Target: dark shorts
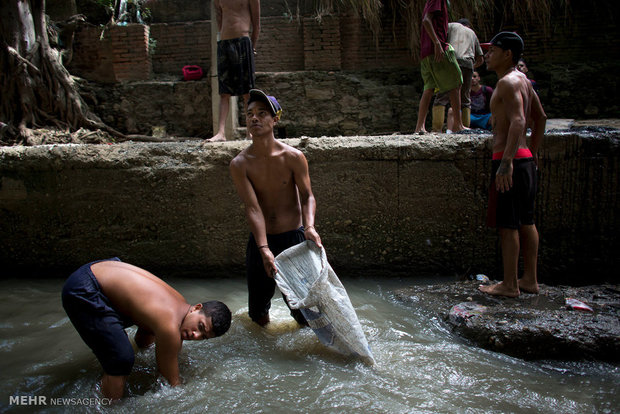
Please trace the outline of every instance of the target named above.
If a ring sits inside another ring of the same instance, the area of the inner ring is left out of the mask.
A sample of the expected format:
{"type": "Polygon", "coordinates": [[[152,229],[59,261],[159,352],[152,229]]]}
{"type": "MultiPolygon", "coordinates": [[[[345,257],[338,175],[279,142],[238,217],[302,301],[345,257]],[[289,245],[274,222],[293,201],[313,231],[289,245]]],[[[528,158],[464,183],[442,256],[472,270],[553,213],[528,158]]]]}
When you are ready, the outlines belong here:
{"type": "Polygon", "coordinates": [[[70,320],[83,340],[92,350],[102,366],[105,373],[109,375],[130,375],[134,362],[134,351],[124,329],[134,324],[132,321],[118,313],[112,308],[108,298],[104,295],[98,282],[91,270],[91,265],[103,261],[121,261],[117,258],[87,263],[71,274],[65,283],[62,292],[62,304],[70,320]]]}
{"type": "Polygon", "coordinates": [[[253,49],[251,41],[249,37],[243,37],[239,38],[217,41],[217,66],[219,86],[219,95],[226,94],[236,96],[248,94],[250,90],[255,87],[255,67],[253,49]]]}
{"type": "Polygon", "coordinates": [[[523,225],[534,225],[534,219],[535,196],[537,191],[537,169],[533,158],[513,159],[513,186],[509,191],[501,193],[496,190],[495,183],[495,176],[501,160],[492,160],[492,167],[491,184],[489,190],[489,201],[487,219],[487,226],[492,227],[518,229],[523,225]]]}
{"type": "MultiPolygon", "coordinates": [[[[250,234],[246,252],[246,265],[249,305],[249,315],[252,320],[256,321],[268,314],[271,306],[271,300],[275,292],[276,285],[275,280],[267,275],[264,269],[262,258],[257,246],[254,236],[250,234]]],[[[270,249],[275,256],[288,248],[305,241],[303,226],[298,229],[275,235],[267,235],[268,244],[270,249]]],[[[301,324],[306,324],[305,319],[299,310],[295,310],[291,309],[291,314],[296,321],[301,324]]],[[[285,302],[289,306],[285,296],[283,295],[285,302]]]]}

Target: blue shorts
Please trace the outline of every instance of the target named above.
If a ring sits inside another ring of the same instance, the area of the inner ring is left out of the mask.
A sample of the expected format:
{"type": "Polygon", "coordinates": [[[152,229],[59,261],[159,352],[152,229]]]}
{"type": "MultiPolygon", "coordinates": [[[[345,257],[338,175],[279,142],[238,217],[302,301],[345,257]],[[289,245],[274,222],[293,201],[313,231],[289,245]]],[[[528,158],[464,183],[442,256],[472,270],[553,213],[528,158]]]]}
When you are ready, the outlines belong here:
{"type": "MultiPolygon", "coordinates": [[[[249,315],[252,320],[256,321],[268,314],[271,306],[271,300],[275,292],[276,284],[274,278],[268,277],[265,271],[261,255],[254,237],[251,233],[246,250],[246,266],[249,304],[249,315]]],[[[303,242],[305,239],[303,227],[283,233],[274,235],[267,235],[268,245],[274,256],[276,256],[283,251],[288,248],[303,242]]],[[[303,325],[308,324],[299,309],[290,309],[286,297],[283,295],[285,302],[289,308],[294,319],[299,323],[303,325]]]]}
{"type": "Polygon", "coordinates": [[[84,265],[70,275],[64,285],[62,292],[62,304],[70,320],[83,340],[92,350],[102,366],[105,373],[109,375],[123,376],[130,375],[134,362],[134,352],[124,328],[134,325],[133,322],[113,309],[108,299],[102,291],[100,286],[91,269],[91,265],[103,261],[121,261],[117,258],[91,262],[84,265]]]}
{"type": "Polygon", "coordinates": [[[489,130],[491,129],[490,121],[491,115],[491,113],[485,114],[477,114],[471,113],[470,116],[470,127],[473,128],[477,128],[489,130]]]}

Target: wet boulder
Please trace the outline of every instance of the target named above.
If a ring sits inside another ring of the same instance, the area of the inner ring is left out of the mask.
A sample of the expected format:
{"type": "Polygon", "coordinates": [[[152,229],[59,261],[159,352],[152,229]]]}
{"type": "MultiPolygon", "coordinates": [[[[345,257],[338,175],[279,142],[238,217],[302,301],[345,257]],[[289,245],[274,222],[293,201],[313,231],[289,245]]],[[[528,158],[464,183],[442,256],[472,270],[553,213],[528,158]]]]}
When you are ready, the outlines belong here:
{"type": "Polygon", "coordinates": [[[540,285],[540,294],[522,294],[517,298],[496,297],[484,294],[477,290],[479,282],[459,282],[426,286],[414,286],[396,290],[394,295],[403,302],[415,306],[421,306],[438,315],[453,332],[480,347],[524,359],[539,359],[620,361],[620,285],[608,285],[576,287],[540,285]]]}

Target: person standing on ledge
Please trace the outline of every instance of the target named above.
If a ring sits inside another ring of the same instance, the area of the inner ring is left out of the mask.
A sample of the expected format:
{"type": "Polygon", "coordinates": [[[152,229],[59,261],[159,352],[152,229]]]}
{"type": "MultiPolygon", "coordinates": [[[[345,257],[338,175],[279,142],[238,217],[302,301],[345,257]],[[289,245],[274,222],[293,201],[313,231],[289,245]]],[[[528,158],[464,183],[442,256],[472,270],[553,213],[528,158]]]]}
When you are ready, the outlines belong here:
{"type": "MultiPolygon", "coordinates": [[[[277,272],[275,257],[282,251],[307,239],[321,246],[321,240],[314,225],[315,219],[316,202],[312,191],[307,160],[302,152],[275,139],[274,127],[281,117],[282,109],[275,97],[266,95],[262,90],[251,90],[246,115],[246,121],[253,143],[237,155],[230,163],[230,173],[236,189],[245,207],[245,211],[251,232],[246,251],[246,265],[249,305],[249,315],[252,320],[262,326],[269,322],[269,312],[276,285],[273,275],[277,272]]],[[[299,324],[308,325],[300,310],[291,310],[291,314],[299,324]]]]}
{"type": "MultiPolygon", "coordinates": [[[[463,82],[462,75],[457,62],[454,48],[447,42],[448,20],[448,6],[446,0],[427,0],[423,12],[422,27],[420,39],[421,45],[421,73],[424,83],[424,90],[419,103],[418,116],[415,133],[426,134],[425,124],[432,96],[436,92],[449,92],[450,103],[453,108],[461,108],[460,88],[463,82]]],[[[466,129],[462,122],[460,111],[454,111],[453,122],[455,132],[466,129]]]]}
{"type": "Polygon", "coordinates": [[[226,141],[225,130],[226,121],[230,108],[230,96],[243,96],[245,109],[247,105],[250,89],[255,88],[255,66],[254,57],[260,31],[260,0],[214,0],[214,5],[220,38],[217,44],[217,67],[219,86],[220,104],[218,126],[218,132],[208,142],[226,141]]]}
{"type": "Polygon", "coordinates": [[[524,48],[524,42],[518,34],[511,32],[501,32],[491,40],[485,58],[488,69],[496,72],[499,79],[491,98],[490,106],[492,115],[493,137],[492,175],[489,198],[488,224],[499,229],[501,244],[503,268],[503,281],[494,285],[478,287],[482,292],[493,295],[516,297],[522,292],[538,293],[539,289],[537,279],[537,261],[539,237],[534,221],[534,202],[537,189],[537,153],[543,139],[546,121],[546,115],[538,97],[527,77],[515,68],[524,48]],[[522,279],[518,279],[518,265],[520,252],[523,256],[524,268],[522,279]],[[527,127],[531,127],[531,138],[529,148],[526,139],[527,127]]]}
{"type": "MultiPolygon", "coordinates": [[[[484,63],[482,50],[480,46],[479,41],[468,19],[463,18],[455,22],[448,23],[448,40],[450,44],[455,50],[457,60],[462,76],[463,83],[460,88],[461,110],[462,123],[466,127],[470,127],[470,110],[471,106],[470,93],[473,71],[484,63]]],[[[432,113],[432,131],[442,133],[445,115],[445,108],[449,102],[449,93],[441,93],[435,96],[432,113]]],[[[449,112],[448,117],[449,131],[452,132],[452,116],[449,112]]]]}
{"type": "Polygon", "coordinates": [[[134,341],[137,348],[145,348],[154,343],[157,368],[172,387],[181,383],[178,361],[178,356],[184,340],[203,340],[222,335],[229,329],[231,322],[231,312],[223,302],[212,301],[190,305],[181,294],[156,276],[145,270],[121,261],[117,258],[86,263],[69,276],[62,289],[62,304],[70,320],[83,340],[92,350],[102,366],[104,373],[101,383],[101,392],[106,398],[119,399],[123,397],[125,384],[134,364],[134,348],[124,328],[134,325],[138,326],[134,341]]]}

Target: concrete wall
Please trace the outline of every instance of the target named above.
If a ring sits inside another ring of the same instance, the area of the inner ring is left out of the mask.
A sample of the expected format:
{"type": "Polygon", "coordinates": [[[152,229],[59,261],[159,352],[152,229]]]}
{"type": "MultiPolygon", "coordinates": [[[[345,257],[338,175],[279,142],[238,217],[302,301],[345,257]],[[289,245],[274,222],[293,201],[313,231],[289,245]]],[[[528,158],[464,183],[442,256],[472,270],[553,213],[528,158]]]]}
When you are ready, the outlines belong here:
{"type": "Polygon", "coordinates": [[[89,101],[91,106],[104,122],[113,127],[130,134],[137,133],[151,135],[157,130],[171,136],[199,136],[208,137],[212,135],[211,85],[207,78],[198,81],[178,82],[128,82],[117,85],[113,88],[99,85],[91,85],[90,91],[95,98],[89,101]]]}
{"type": "MultiPolygon", "coordinates": [[[[89,260],[114,256],[158,272],[207,276],[210,271],[241,277],[248,231],[242,206],[229,179],[228,165],[233,156],[250,143],[246,140],[203,146],[195,142],[154,144],[72,145],[0,148],[0,260],[3,277],[30,273],[64,274],[89,260]]],[[[400,136],[290,139],[286,142],[304,151],[309,161],[313,188],[318,202],[317,225],[334,268],[343,274],[358,275],[373,273],[388,275],[403,271],[410,275],[484,273],[497,276],[501,268],[496,232],[485,227],[486,205],[490,154],[486,137],[428,135],[422,136],[400,136]]],[[[540,273],[544,283],[590,283],[617,279],[620,221],[618,132],[595,137],[584,135],[548,135],[542,151],[537,217],[541,234],[540,273]]]]}
{"type": "MultiPolygon", "coordinates": [[[[342,72],[330,73],[321,71],[257,74],[257,86],[277,97],[283,108],[283,116],[278,125],[286,137],[388,134],[395,132],[413,132],[415,127],[417,104],[422,91],[421,81],[416,89],[415,80],[420,80],[418,72],[412,70],[395,72],[383,71],[350,73],[342,72]]],[[[89,101],[94,112],[109,125],[127,133],[151,134],[154,127],[163,127],[169,135],[210,137],[212,123],[211,104],[211,85],[207,78],[199,81],[161,81],[127,82],[111,86],[91,84],[88,94],[96,97],[89,101]]],[[[239,124],[245,126],[245,114],[242,106],[243,100],[239,99],[239,124]]]]}
{"type": "MultiPolygon", "coordinates": [[[[258,87],[277,97],[284,110],[279,126],[283,137],[357,135],[385,135],[395,133],[413,133],[417,117],[417,109],[423,86],[418,67],[400,70],[390,69],[351,72],[347,71],[328,72],[322,71],[258,73],[256,81],[258,87]]],[[[212,133],[211,86],[208,78],[200,81],[160,81],[126,82],[114,85],[90,84],[85,96],[96,96],[88,101],[94,112],[110,126],[127,133],[152,134],[154,128],[164,129],[169,135],[210,137],[212,133]]],[[[547,115],[551,118],[571,118],[575,119],[617,117],[620,107],[613,94],[608,93],[618,82],[613,65],[582,65],[564,67],[550,66],[537,72],[540,88],[538,92],[547,115]],[[594,78],[601,80],[595,88],[575,90],[571,85],[583,83],[594,78]]],[[[241,98],[239,104],[239,125],[245,126],[245,117],[241,98]]],[[[498,78],[493,74],[484,77],[485,84],[493,86],[498,78]]],[[[431,115],[427,119],[427,130],[431,129],[431,115]]]]}

